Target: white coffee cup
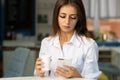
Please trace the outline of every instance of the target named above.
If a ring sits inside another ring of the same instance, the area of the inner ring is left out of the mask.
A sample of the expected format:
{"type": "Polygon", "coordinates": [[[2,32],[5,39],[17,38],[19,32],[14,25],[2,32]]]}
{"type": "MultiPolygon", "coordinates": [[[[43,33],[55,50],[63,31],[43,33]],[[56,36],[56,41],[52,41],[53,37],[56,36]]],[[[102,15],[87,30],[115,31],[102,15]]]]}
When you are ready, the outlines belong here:
{"type": "Polygon", "coordinates": [[[48,55],[43,55],[39,57],[43,60],[41,61],[45,64],[42,66],[45,66],[41,69],[44,71],[49,71],[50,69],[50,65],[51,57],[48,55]]]}

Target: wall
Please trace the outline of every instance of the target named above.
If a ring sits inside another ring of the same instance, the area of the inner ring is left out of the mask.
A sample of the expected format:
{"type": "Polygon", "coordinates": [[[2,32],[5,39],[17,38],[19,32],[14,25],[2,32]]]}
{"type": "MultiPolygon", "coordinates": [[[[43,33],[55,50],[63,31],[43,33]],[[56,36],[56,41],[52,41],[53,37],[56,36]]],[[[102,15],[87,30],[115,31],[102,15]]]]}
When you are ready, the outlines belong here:
{"type": "MultiPolygon", "coordinates": [[[[40,33],[45,33],[43,34],[47,33],[49,33],[53,30],[51,30],[52,26],[51,23],[52,25],[52,13],[54,6],[54,5],[56,1],[57,0],[37,0],[37,4],[36,9],[37,13],[36,14],[37,19],[36,28],[36,35],[38,35],[40,33]],[[38,22],[38,16],[41,15],[45,15],[43,14],[47,15],[47,22],[43,23],[45,22],[38,22]]],[[[120,20],[118,19],[115,19],[118,17],[119,18],[120,18],[119,15],[120,17],[120,11],[119,6],[120,0],[111,0],[111,2],[114,1],[116,1],[113,3],[117,5],[113,6],[115,8],[116,6],[116,13],[114,13],[118,16],[115,18],[113,19],[109,19],[108,16],[106,19],[102,19],[100,22],[100,30],[109,30],[109,31],[111,30],[116,33],[117,37],[120,38],[120,31],[119,33],[120,28],[119,30],[120,20]]],[[[90,15],[91,17],[92,15],[90,11],[92,8],[90,10],[90,5],[91,1],[95,1],[96,0],[90,0],[90,1],[88,0],[83,0],[83,1],[85,5],[86,12],[88,20],[86,21],[88,21],[87,25],[88,23],[88,28],[91,30],[93,30],[93,19],[90,19],[90,15]]],[[[103,0],[101,1],[102,2],[103,0]]],[[[108,0],[105,0],[106,1],[108,0]]]]}
{"type": "MultiPolygon", "coordinates": [[[[119,32],[120,28],[120,19],[108,19],[104,20],[101,20],[100,23],[100,30],[98,31],[103,32],[114,32],[115,33],[117,38],[120,39],[120,30],[119,32]]],[[[93,21],[90,19],[87,20],[88,24],[87,23],[88,26],[89,31],[90,30],[94,30],[93,27],[93,21]]]]}
{"type": "Polygon", "coordinates": [[[56,0],[37,0],[36,5],[36,12],[37,10],[36,15],[36,19],[37,17],[36,23],[37,21],[36,26],[36,36],[38,36],[40,32],[41,33],[46,34],[47,33],[51,33],[52,29],[51,31],[52,27],[52,14],[53,10],[56,0]]]}

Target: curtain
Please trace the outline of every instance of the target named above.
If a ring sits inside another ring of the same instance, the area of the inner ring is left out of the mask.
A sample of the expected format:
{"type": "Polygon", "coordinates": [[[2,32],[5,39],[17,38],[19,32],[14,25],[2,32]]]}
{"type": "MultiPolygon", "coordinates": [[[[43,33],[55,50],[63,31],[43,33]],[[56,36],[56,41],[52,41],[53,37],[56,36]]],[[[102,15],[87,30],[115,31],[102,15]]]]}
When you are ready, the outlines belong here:
{"type": "MultiPolygon", "coordinates": [[[[113,18],[120,17],[120,8],[119,10],[120,6],[119,7],[120,3],[120,0],[98,0],[98,7],[99,15],[97,15],[101,18],[99,19],[103,19],[106,18],[104,19],[109,18],[113,18]]],[[[97,0],[83,0],[83,2],[85,6],[86,14],[88,18],[94,18],[95,16],[95,6],[96,2],[95,1],[97,0]]]]}

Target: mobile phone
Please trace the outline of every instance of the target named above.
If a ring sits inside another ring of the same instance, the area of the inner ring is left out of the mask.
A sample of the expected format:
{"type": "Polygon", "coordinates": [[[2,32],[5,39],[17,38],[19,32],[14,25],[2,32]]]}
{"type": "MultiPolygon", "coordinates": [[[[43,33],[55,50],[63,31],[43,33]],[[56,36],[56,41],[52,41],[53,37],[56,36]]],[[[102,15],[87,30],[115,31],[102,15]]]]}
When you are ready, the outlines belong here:
{"type": "Polygon", "coordinates": [[[59,67],[63,67],[64,65],[71,66],[72,62],[72,59],[62,58],[58,58],[57,63],[58,68],[59,67]]]}

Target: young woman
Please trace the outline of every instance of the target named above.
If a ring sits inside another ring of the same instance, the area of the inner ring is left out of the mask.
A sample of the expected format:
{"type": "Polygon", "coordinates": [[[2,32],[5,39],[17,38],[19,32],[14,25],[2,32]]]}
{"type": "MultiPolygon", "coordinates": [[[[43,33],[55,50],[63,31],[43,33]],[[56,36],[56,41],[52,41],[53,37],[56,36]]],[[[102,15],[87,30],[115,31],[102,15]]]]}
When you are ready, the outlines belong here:
{"type": "MultiPolygon", "coordinates": [[[[50,36],[42,40],[40,49],[39,56],[43,55],[47,55],[51,56],[51,72],[58,75],[66,78],[79,77],[88,78],[97,79],[101,73],[99,70],[98,65],[98,47],[96,43],[93,39],[89,37],[89,35],[86,24],[86,19],[84,7],[82,1],[83,0],[57,0],[54,10],[53,15],[53,34],[50,36]],[[56,66],[58,58],[68,58],[72,59],[72,64],[71,66],[65,65],[62,67],[58,67],[56,66]]],[[[35,74],[38,76],[45,76],[46,72],[42,71],[42,69],[41,69],[44,65],[41,58],[39,57],[36,61],[35,74]]]]}

